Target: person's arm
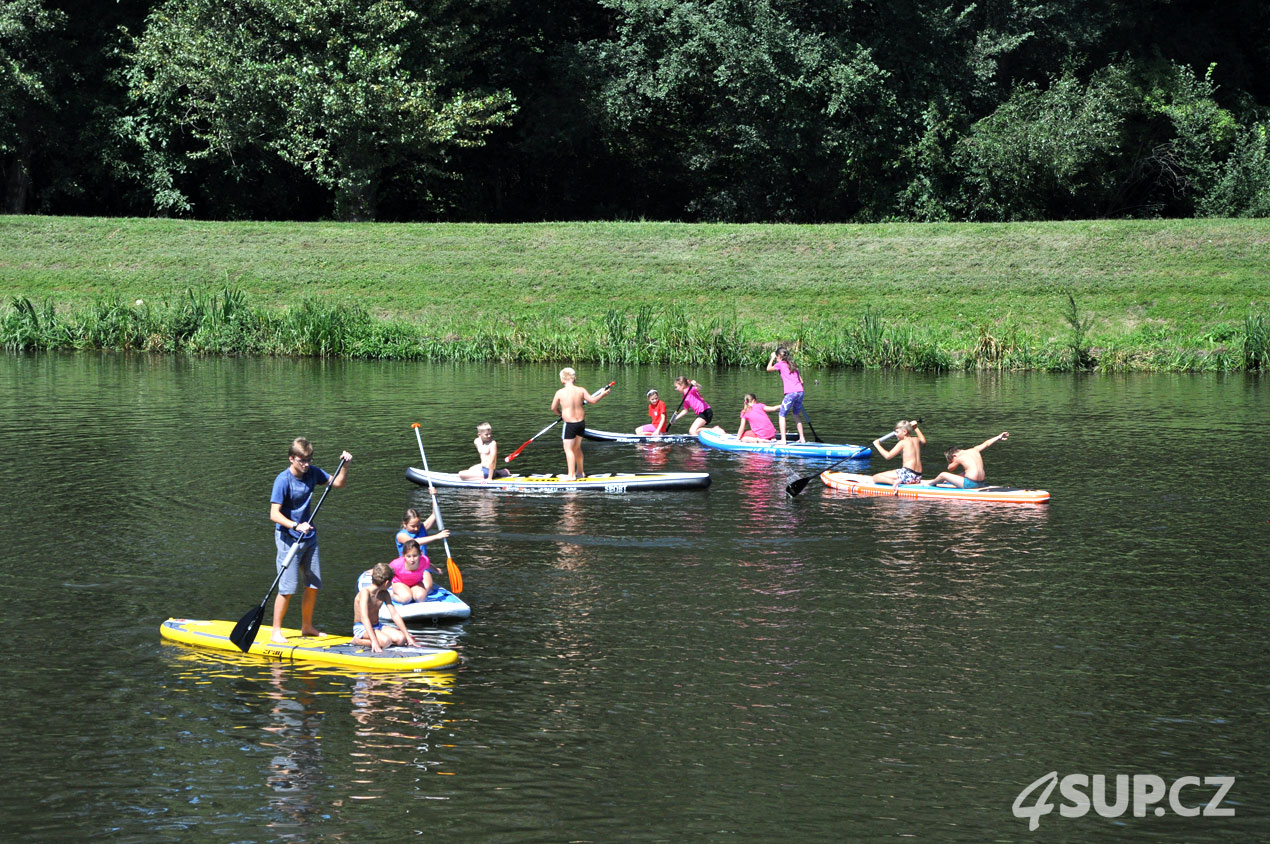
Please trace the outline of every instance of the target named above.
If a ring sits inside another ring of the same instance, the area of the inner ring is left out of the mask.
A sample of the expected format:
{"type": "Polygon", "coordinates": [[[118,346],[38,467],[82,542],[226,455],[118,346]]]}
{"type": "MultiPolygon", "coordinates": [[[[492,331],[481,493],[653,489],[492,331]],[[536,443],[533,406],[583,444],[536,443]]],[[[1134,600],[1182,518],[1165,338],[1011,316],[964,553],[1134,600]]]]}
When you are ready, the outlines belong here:
{"type": "Polygon", "coordinates": [[[920,429],[916,420],[912,421],[912,432],[920,445],[925,445],[927,441],[920,429]]]}
{"type": "Polygon", "coordinates": [[[555,415],[560,416],[561,414],[561,391],[557,390],[553,397],[551,405],[551,410],[555,415]]]}
{"type": "Polygon", "coordinates": [[[403,633],[405,637],[405,642],[411,646],[417,646],[418,643],[410,632],[405,621],[397,609],[395,604],[389,603],[390,613],[393,621],[403,633]]]}
{"type": "Polygon", "coordinates": [[[330,485],[334,488],[341,488],[345,485],[348,468],[353,456],[347,451],[342,451],[340,457],[343,464],[334,477],[329,480],[330,485]]]}
{"type": "Polygon", "coordinates": [[[589,392],[584,390],[584,402],[591,404],[596,404],[609,393],[611,388],[606,386],[602,388],[594,395],[589,392]]]}
{"type": "Polygon", "coordinates": [[[883,458],[887,459],[891,459],[902,450],[902,441],[897,442],[893,449],[889,450],[883,445],[880,440],[875,439],[872,444],[875,449],[880,453],[883,458]]]}
{"type": "Polygon", "coordinates": [[[775,351],[773,351],[765,370],[771,372],[775,371],[779,371],[779,367],[776,364],[776,355],[775,351]]]}
{"type": "Polygon", "coordinates": [[[421,547],[432,542],[444,539],[450,537],[450,531],[445,529],[434,533],[428,534],[427,536],[413,537],[421,547]]]}
{"type": "Polygon", "coordinates": [[[1002,432],[1002,433],[985,441],[974,448],[974,450],[981,452],[997,442],[1008,439],[1008,432],[1002,432]]]}
{"type": "Polygon", "coordinates": [[[738,440],[742,437],[748,421],[743,414],[740,419],[740,424],[736,436],[738,440]]]}

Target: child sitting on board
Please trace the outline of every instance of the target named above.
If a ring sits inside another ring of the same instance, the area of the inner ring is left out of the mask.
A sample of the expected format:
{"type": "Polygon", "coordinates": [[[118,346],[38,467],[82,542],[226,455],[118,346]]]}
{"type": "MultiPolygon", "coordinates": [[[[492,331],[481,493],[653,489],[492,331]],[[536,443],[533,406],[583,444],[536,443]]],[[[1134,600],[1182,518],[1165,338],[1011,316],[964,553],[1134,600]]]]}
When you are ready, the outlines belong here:
{"type": "Polygon", "coordinates": [[[921,431],[916,420],[908,421],[900,420],[896,425],[894,430],[897,437],[896,445],[890,450],[883,446],[880,439],[875,439],[871,445],[886,459],[891,459],[902,452],[902,465],[899,469],[891,470],[873,475],[872,482],[879,484],[889,484],[893,486],[894,494],[898,495],[899,486],[906,484],[920,484],[922,480],[922,469],[920,455],[920,446],[926,443],[924,435],[921,431]]]}
{"type": "Polygon", "coordinates": [[[418,601],[424,601],[433,588],[430,561],[422,552],[418,542],[408,539],[404,544],[402,556],[395,559],[389,564],[394,574],[390,590],[392,600],[402,604],[418,601]]]}
{"type": "Polygon", "coordinates": [[[648,401],[648,413],[651,423],[638,426],[635,430],[636,433],[657,436],[664,432],[667,426],[667,410],[664,401],[660,400],[658,390],[651,389],[645,394],[648,401]]]}
{"type": "MultiPolygon", "coordinates": [[[[429,535],[428,530],[435,525],[436,519],[435,513],[430,514],[427,519],[423,520],[420,513],[414,508],[407,508],[401,523],[401,527],[395,535],[396,545],[399,557],[404,553],[404,546],[407,541],[413,540],[421,547],[425,544],[446,538],[450,535],[448,530],[443,530],[429,535]]],[[[435,489],[430,486],[429,491],[435,495],[435,489]]]]}
{"type": "Polygon", "coordinates": [[[968,489],[978,488],[986,486],[986,473],[982,456],[983,450],[999,441],[1008,440],[1009,432],[1003,432],[970,449],[948,448],[945,452],[945,457],[948,462],[948,471],[941,472],[934,481],[935,485],[943,484],[968,489]],[[963,475],[954,474],[954,470],[959,467],[964,471],[963,475]]]}
{"type": "Polygon", "coordinates": [[[774,407],[758,402],[757,397],[752,393],[746,393],[743,400],[743,407],[740,414],[741,423],[737,433],[737,439],[745,441],[770,441],[776,436],[776,429],[767,414],[772,411],[779,410],[779,407],[774,407]],[[751,431],[746,431],[747,422],[750,427],[751,431]]]}
{"type": "Polygon", "coordinates": [[[353,644],[370,646],[373,652],[380,653],[386,646],[407,644],[417,647],[417,642],[407,628],[405,621],[391,601],[389,585],[393,577],[393,568],[387,563],[379,563],[363,574],[359,581],[359,588],[354,601],[353,644]],[[383,605],[388,607],[395,627],[391,627],[380,621],[380,610],[383,605]]]}
{"type": "Polygon", "coordinates": [[[492,478],[501,478],[510,475],[510,471],[503,468],[496,468],[498,448],[497,443],[493,438],[492,427],[489,422],[482,422],[477,427],[477,436],[473,441],[481,461],[469,468],[457,472],[460,478],[471,480],[483,480],[487,481],[492,478]]]}

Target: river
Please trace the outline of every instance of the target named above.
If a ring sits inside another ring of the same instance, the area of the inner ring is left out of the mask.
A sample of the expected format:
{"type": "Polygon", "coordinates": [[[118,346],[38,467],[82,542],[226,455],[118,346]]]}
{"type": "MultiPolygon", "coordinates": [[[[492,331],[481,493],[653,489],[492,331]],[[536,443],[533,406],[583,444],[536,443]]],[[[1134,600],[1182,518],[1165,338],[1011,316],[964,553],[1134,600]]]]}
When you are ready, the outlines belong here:
{"type": "MultiPolygon", "coordinates": [[[[616,495],[520,496],[441,490],[440,501],[474,615],[462,624],[420,630],[423,641],[456,648],[462,665],[434,675],[378,677],[210,654],[160,642],[158,627],[167,616],[235,619],[259,603],[274,576],[267,493],[294,435],[311,438],[317,465],[332,469],[342,448],[354,454],[348,485],[329,496],[319,519],[325,584],[317,607],[320,627],[347,632],[356,574],[390,556],[402,509],[428,503],[403,472],[420,461],[411,423],[419,421],[433,470],[473,464],[475,424],[489,420],[506,454],[548,423],[557,366],[446,365],[71,354],[0,356],[0,491],[4,515],[0,551],[5,657],[0,669],[0,756],[8,771],[0,803],[9,837],[26,842],[389,842],[415,839],[488,842],[1267,841],[1267,707],[1267,382],[1250,375],[1124,375],[807,372],[807,407],[822,438],[866,444],[902,417],[922,417],[928,476],[947,445],[971,446],[1005,429],[1012,437],[984,453],[991,479],[1052,491],[1049,506],[1013,507],[854,497],[814,483],[793,500],[782,489],[816,464],[679,447],[585,443],[588,471],[669,469],[712,473],[709,490],[616,495]],[[1141,806],[1084,810],[1055,788],[1029,831],[1048,773],[1107,777],[1106,798],[1114,804],[1116,774],[1142,787],[1141,806]],[[1185,816],[1217,792],[1203,777],[1234,777],[1216,815],[1185,816]],[[1151,791],[1187,777],[1172,801],[1151,791]]],[[[579,367],[579,381],[592,389],[616,379],[614,394],[588,412],[590,427],[624,431],[644,421],[643,393],[652,385],[677,402],[668,369],[579,367]]],[[[768,372],[692,371],[725,424],[733,427],[743,391],[776,403],[780,381],[768,372]]],[[[528,447],[515,463],[527,471],[564,471],[555,431],[528,447]]]]}

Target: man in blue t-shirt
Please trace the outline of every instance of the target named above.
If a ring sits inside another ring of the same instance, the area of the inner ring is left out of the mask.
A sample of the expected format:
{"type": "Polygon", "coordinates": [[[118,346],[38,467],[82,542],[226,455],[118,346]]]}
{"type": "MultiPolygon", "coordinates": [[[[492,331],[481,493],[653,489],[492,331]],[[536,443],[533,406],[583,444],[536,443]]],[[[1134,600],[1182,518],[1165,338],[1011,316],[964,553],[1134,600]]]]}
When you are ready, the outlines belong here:
{"type": "Polygon", "coordinates": [[[344,486],[351,455],[346,450],[340,454],[344,464],[334,477],[312,464],[313,448],[307,439],[300,437],[294,440],[289,449],[289,466],[275,478],[270,501],[270,519],[275,523],[276,567],[279,572],[293,544],[300,543],[295,557],[282,575],[274,608],[272,643],[287,644],[280,632],[292,596],[299,587],[299,573],[303,569],[307,587],[302,598],[302,634],[306,636],[324,635],[313,625],[313,614],[318,590],[321,586],[320,561],[316,532],[308,520],[313,491],[317,487],[329,483],[336,489],[344,486]]]}

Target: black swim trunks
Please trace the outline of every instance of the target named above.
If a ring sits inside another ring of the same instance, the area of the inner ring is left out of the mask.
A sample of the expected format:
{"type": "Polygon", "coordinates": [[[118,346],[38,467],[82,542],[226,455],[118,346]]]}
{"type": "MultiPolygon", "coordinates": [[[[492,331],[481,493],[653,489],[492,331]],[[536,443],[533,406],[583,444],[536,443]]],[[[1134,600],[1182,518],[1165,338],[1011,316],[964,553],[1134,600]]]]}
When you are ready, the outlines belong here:
{"type": "Polygon", "coordinates": [[[579,421],[577,422],[566,422],[563,429],[562,436],[562,440],[569,440],[580,436],[585,429],[585,421],[579,421]]]}
{"type": "Polygon", "coordinates": [[[710,407],[706,407],[702,412],[697,414],[698,417],[704,419],[707,425],[711,423],[713,418],[713,409],[710,407]]]}

